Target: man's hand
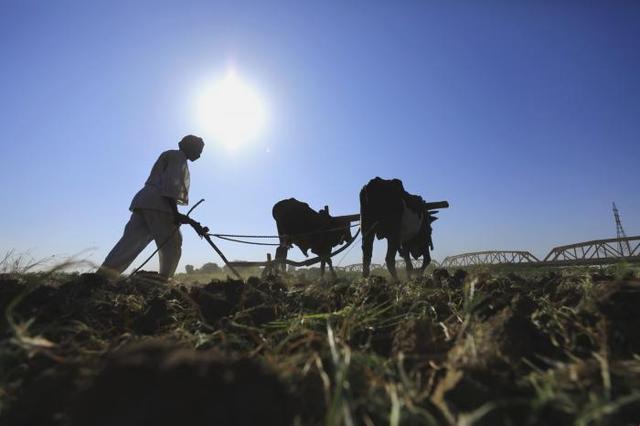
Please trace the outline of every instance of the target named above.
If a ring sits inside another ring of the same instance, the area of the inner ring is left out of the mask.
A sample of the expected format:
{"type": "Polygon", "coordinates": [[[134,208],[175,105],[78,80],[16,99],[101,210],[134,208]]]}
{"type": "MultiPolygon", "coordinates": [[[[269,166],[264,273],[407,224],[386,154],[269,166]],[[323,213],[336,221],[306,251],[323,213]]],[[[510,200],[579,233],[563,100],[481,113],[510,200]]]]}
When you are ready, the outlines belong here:
{"type": "Polygon", "coordinates": [[[183,214],[176,212],[174,216],[174,218],[176,225],[186,224],[190,224],[191,223],[191,219],[187,216],[183,214]]]}
{"type": "Polygon", "coordinates": [[[208,234],[209,232],[209,228],[205,226],[203,226],[198,222],[194,221],[196,220],[189,219],[190,221],[189,223],[200,236],[202,237],[208,234]]]}
{"type": "Polygon", "coordinates": [[[191,218],[185,215],[180,214],[180,218],[181,224],[187,224],[191,225],[198,235],[203,236],[207,235],[209,232],[209,228],[205,226],[203,226],[198,222],[191,218]]]}

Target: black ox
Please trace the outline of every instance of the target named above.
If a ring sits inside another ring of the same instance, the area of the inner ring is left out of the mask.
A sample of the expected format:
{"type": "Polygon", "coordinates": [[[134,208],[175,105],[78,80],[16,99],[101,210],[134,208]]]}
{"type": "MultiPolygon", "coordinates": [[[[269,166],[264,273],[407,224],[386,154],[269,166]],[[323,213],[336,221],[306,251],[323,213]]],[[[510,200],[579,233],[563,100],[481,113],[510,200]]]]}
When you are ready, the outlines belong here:
{"type": "Polygon", "coordinates": [[[294,244],[299,247],[304,255],[308,257],[307,253],[309,249],[321,259],[321,274],[324,275],[325,263],[329,265],[332,275],[336,276],[331,259],[331,252],[332,248],[351,239],[350,224],[343,219],[333,217],[329,215],[327,207],[317,212],[309,207],[309,204],[290,198],[276,202],[272,210],[272,215],[276,222],[280,241],[280,245],[276,251],[276,262],[284,268],[288,250],[294,244]]]}
{"type": "Polygon", "coordinates": [[[398,280],[395,264],[395,258],[397,251],[405,261],[408,276],[412,276],[413,266],[410,257],[417,259],[422,255],[423,259],[420,274],[424,271],[431,260],[430,252],[433,248],[431,223],[438,219],[428,209],[433,208],[449,207],[447,202],[427,203],[419,196],[411,194],[405,191],[402,182],[398,179],[387,180],[376,177],[368,182],[362,189],[360,193],[360,216],[361,220],[363,260],[363,277],[369,276],[374,238],[387,238],[387,251],[385,259],[387,267],[394,279],[398,280]]]}

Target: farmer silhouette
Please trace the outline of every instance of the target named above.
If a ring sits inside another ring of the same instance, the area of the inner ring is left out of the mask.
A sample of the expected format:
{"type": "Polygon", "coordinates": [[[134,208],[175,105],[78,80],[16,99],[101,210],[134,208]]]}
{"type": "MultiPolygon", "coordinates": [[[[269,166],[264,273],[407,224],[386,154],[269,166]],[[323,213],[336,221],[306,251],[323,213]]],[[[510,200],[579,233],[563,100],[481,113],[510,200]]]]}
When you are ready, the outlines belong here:
{"type": "Polygon", "coordinates": [[[179,229],[180,224],[189,223],[186,216],[178,212],[177,205],[187,205],[190,180],[187,160],[194,161],[200,157],[204,146],[202,138],[192,135],[187,135],[179,143],[179,150],[169,150],[162,153],[156,161],[144,186],[134,197],[129,208],[132,213],[121,238],[107,256],[97,273],[113,278],[119,276],[147,246],[153,239],[159,250],[159,276],[166,281],[173,276],[181,256],[182,236],[179,229]]]}

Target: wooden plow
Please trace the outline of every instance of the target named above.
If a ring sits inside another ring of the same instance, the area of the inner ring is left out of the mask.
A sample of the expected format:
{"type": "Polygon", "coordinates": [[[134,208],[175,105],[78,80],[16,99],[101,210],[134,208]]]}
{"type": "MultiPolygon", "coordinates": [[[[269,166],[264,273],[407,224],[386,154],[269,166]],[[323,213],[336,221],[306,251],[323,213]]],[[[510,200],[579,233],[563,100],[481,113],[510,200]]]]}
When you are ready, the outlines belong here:
{"type": "MultiPolygon", "coordinates": [[[[274,259],[271,253],[267,253],[265,261],[228,261],[223,257],[228,267],[238,275],[234,268],[263,267],[263,274],[274,273],[279,269],[284,269],[284,266],[305,267],[319,263],[323,260],[318,256],[302,261],[295,261],[287,259],[274,259]]],[[[247,239],[267,239],[271,238],[280,240],[282,236],[278,235],[246,235],[224,234],[206,234],[207,241],[216,249],[221,256],[223,256],[208,237],[214,237],[233,242],[256,245],[271,246],[279,246],[279,243],[267,243],[263,242],[247,241],[247,239]]],[[[423,203],[425,213],[432,216],[433,220],[437,219],[433,215],[437,213],[436,209],[448,208],[450,204],[446,201],[438,201],[436,202],[425,202],[423,203]]],[[[350,215],[334,216],[333,219],[346,224],[352,227],[359,226],[351,223],[360,221],[360,214],[352,214],[350,215]]],[[[360,236],[361,230],[360,227],[352,238],[341,247],[330,254],[331,258],[343,252],[352,245],[355,240],[360,236]]],[[[328,214],[328,205],[324,209],[328,214]]],[[[349,270],[358,270],[354,266],[349,270]]],[[[319,232],[328,232],[324,230],[319,232]]],[[[338,264],[335,268],[339,268],[338,264]]]]}

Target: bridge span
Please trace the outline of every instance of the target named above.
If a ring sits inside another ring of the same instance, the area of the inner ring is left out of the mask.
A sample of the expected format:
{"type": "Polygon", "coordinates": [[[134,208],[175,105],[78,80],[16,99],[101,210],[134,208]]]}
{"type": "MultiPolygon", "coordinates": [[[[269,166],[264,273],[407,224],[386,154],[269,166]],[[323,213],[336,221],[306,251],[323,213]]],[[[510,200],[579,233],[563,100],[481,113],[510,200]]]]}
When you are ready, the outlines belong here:
{"type": "Polygon", "coordinates": [[[465,253],[444,258],[441,267],[460,267],[480,265],[494,265],[511,264],[535,266],[572,266],[609,264],[622,261],[633,262],[640,262],[640,236],[587,241],[569,245],[554,247],[541,261],[528,251],[484,251],[465,253]]]}
{"type": "Polygon", "coordinates": [[[539,259],[527,251],[481,251],[475,252],[465,253],[453,256],[446,257],[442,263],[442,267],[448,267],[480,265],[515,264],[539,262],[539,259]]]}

